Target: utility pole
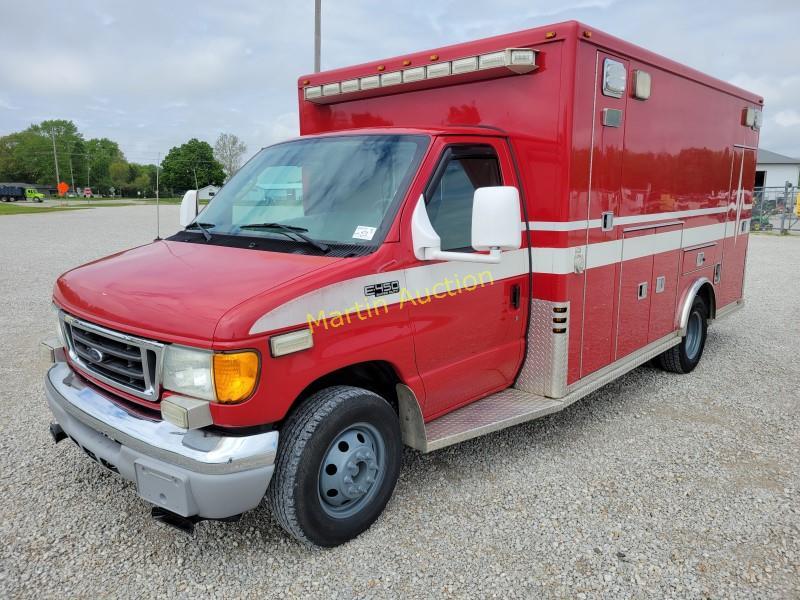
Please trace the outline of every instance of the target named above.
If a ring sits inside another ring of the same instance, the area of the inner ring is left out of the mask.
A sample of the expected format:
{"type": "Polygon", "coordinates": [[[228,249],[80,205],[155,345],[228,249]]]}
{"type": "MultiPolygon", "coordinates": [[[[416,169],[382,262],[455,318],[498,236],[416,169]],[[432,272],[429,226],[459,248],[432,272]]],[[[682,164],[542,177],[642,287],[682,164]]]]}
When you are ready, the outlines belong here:
{"type": "MultiPolygon", "coordinates": [[[[87,179],[86,188],[90,188],[90,175],[91,159],[91,155],[87,153],[86,158],[87,156],[87,179]]],[[[88,205],[89,200],[86,196],[86,192],[84,190],[84,196],[86,200],[86,201],[88,205]]]]}
{"type": "Polygon", "coordinates": [[[194,174],[195,186],[195,190],[197,190],[199,191],[198,181],[196,171],[196,166],[193,166],[192,169],[194,174]]]}
{"type": "Polygon", "coordinates": [[[74,194],[75,190],[75,185],[73,168],[72,161],[72,157],[71,159],[72,154],[70,152],[69,159],[70,172],[71,178],[72,191],[74,194]]]}
{"type": "Polygon", "coordinates": [[[315,0],[315,25],[314,72],[316,73],[320,72],[321,68],[321,0],[315,0]]]}
{"type": "Polygon", "coordinates": [[[50,133],[52,142],[54,158],[55,169],[56,177],[56,185],[60,184],[60,179],[59,172],[57,156],[55,141],[55,136],[52,129],[50,133]]]}

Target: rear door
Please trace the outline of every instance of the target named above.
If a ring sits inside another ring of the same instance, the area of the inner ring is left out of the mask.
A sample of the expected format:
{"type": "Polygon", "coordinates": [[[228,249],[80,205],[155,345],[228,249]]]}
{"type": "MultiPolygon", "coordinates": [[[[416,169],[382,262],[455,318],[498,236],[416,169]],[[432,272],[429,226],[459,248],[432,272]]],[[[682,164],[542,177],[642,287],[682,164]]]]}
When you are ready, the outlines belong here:
{"type": "MultiPolygon", "coordinates": [[[[523,357],[528,271],[527,249],[503,253],[500,264],[419,261],[406,271],[408,293],[413,299],[407,303],[412,326],[417,364],[426,392],[425,417],[430,418],[512,384],[523,357]]],[[[425,188],[424,197],[431,222],[442,241],[442,250],[472,253],[471,240],[472,202],[475,188],[499,185],[518,185],[505,141],[491,138],[458,136],[440,141],[439,158],[425,188]]]]}
{"type": "Polygon", "coordinates": [[[734,147],[730,189],[725,236],[722,242],[722,263],[717,290],[717,309],[742,298],[745,265],[749,236],[749,219],[751,212],[753,197],[753,188],[755,177],[756,151],[750,148],[734,147]]]}

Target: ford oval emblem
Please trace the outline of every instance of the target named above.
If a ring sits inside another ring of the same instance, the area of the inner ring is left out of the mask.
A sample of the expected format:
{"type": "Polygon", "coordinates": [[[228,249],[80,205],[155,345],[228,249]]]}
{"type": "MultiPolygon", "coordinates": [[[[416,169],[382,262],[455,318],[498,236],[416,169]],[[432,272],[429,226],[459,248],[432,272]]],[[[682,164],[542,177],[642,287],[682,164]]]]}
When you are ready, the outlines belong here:
{"type": "Polygon", "coordinates": [[[90,358],[95,362],[101,362],[104,358],[104,354],[99,350],[95,348],[87,348],[87,352],[90,358]]]}

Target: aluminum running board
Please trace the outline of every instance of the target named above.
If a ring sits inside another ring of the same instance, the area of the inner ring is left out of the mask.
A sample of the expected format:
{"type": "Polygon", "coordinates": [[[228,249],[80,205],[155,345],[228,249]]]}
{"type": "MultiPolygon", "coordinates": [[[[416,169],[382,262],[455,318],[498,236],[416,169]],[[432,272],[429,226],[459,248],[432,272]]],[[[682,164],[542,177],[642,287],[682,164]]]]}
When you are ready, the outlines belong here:
{"type": "Polygon", "coordinates": [[[472,403],[424,424],[418,402],[409,388],[401,384],[397,386],[402,433],[405,444],[422,452],[429,452],[557,412],[642,364],[680,342],[679,334],[673,332],[620,360],[569,386],[567,394],[560,399],[553,399],[513,388],[509,388],[472,403]]]}
{"type": "Polygon", "coordinates": [[[563,408],[563,402],[511,388],[508,388],[442,416],[420,427],[422,419],[416,399],[405,399],[400,395],[400,409],[404,441],[408,445],[423,452],[429,452],[470,439],[503,429],[555,412],[563,408]]]}

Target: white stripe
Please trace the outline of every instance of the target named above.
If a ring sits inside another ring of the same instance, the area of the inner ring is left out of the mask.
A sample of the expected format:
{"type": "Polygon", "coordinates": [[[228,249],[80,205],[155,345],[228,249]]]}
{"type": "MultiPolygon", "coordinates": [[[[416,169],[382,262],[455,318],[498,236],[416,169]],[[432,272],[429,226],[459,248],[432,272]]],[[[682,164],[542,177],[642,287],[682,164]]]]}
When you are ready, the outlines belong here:
{"type": "Polygon", "coordinates": [[[557,222],[535,221],[529,222],[528,225],[531,230],[538,231],[566,231],[581,230],[601,226],[601,221],[599,220],[585,221],[587,220],[579,221],[557,222]]]}
{"type": "MultiPolygon", "coordinates": [[[[709,208],[648,214],[615,217],[613,222],[614,226],[638,223],[649,223],[664,220],[685,218],[726,213],[729,207],[714,207],[709,208]]],[[[595,228],[600,228],[602,224],[600,219],[593,220],[563,221],[532,221],[527,224],[530,229],[536,231],[571,231],[595,228]]]]}
{"type": "MultiPolygon", "coordinates": [[[[421,296],[445,292],[444,281],[449,281],[446,288],[452,291],[464,289],[464,278],[471,275],[480,281],[480,274],[489,272],[493,281],[526,274],[528,270],[528,258],[526,248],[503,253],[501,261],[498,265],[478,265],[469,263],[447,262],[419,265],[412,268],[362,276],[332,284],[312,291],[270,311],[258,319],[251,328],[250,335],[308,322],[309,313],[315,319],[321,310],[329,315],[331,311],[354,315],[357,302],[362,308],[384,302],[388,305],[399,304],[404,289],[406,295],[421,296]],[[400,287],[400,292],[376,298],[365,296],[364,287],[368,285],[396,281],[400,287]]],[[[736,235],[736,222],[730,222],[666,232],[611,241],[567,248],[533,247],[533,273],[538,274],[551,274],[562,275],[575,273],[575,254],[580,248],[586,256],[586,268],[590,269],[718,240],[736,235]]],[[[749,219],[744,219],[747,223],[745,231],[749,229],[749,219]]]]}
{"type": "Polygon", "coordinates": [[[479,265],[474,263],[445,262],[426,264],[410,268],[362,276],[332,284],[312,291],[272,310],[258,319],[251,328],[250,335],[307,322],[311,318],[317,321],[321,310],[330,318],[332,312],[354,315],[359,311],[365,312],[367,306],[393,305],[417,297],[425,298],[437,294],[456,291],[474,285],[471,280],[465,286],[465,279],[471,276],[477,281],[495,281],[528,273],[528,254],[526,248],[503,253],[500,264],[479,265]],[[400,292],[377,297],[367,297],[363,291],[366,285],[398,281],[400,292]]]}

